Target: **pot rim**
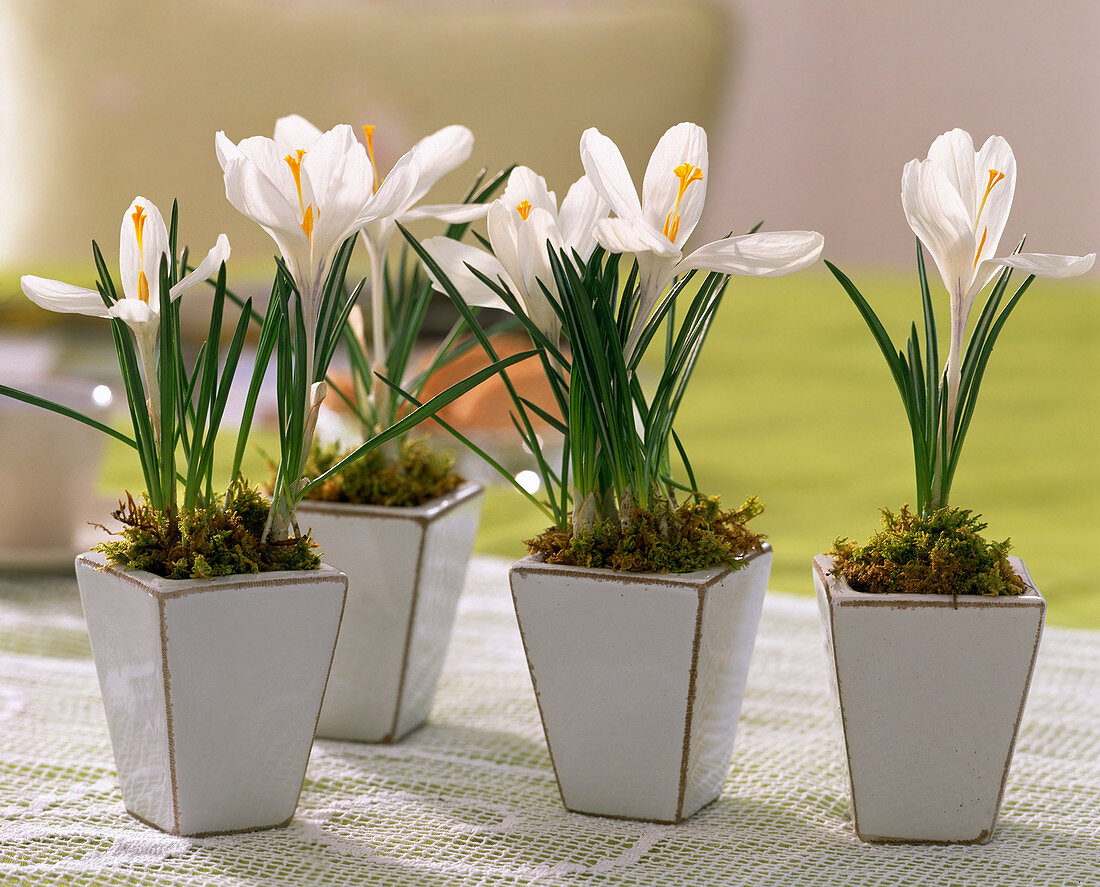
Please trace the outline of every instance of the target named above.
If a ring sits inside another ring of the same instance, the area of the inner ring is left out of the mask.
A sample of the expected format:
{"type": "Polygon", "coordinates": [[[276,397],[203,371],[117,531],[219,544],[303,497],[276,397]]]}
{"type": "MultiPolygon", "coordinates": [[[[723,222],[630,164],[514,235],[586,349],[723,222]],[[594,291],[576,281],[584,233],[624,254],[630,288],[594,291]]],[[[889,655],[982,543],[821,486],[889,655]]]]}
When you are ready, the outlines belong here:
{"type": "MultiPolygon", "coordinates": [[[[614,570],[609,568],[596,568],[559,564],[546,564],[541,555],[528,555],[512,563],[511,571],[529,574],[570,575],[595,579],[676,587],[710,585],[723,579],[726,575],[740,571],[721,566],[685,573],[638,573],[614,570]]],[[[741,559],[747,565],[757,558],[772,554],[773,549],[769,542],[764,541],[760,550],[751,551],[741,559]]]]}
{"type": "Polygon", "coordinates": [[[421,521],[432,521],[466,501],[483,493],[485,488],[477,482],[467,480],[450,492],[417,506],[406,507],[396,506],[384,506],[310,499],[302,499],[295,508],[297,513],[308,514],[336,514],[343,515],[376,516],[390,518],[402,518],[421,521]]]}
{"type": "Polygon", "coordinates": [[[1045,599],[1035,584],[1023,560],[1015,556],[1009,556],[1009,562],[1015,572],[1024,582],[1027,588],[1022,595],[1001,595],[993,596],[966,594],[955,595],[939,593],[918,594],[914,593],[889,593],[881,594],[857,591],[851,588],[843,577],[834,575],[830,570],[835,558],[820,552],[812,558],[814,572],[820,578],[830,605],[839,607],[884,606],[896,609],[911,609],[945,607],[953,609],[981,607],[1045,607],[1045,599]]]}
{"type": "Polygon", "coordinates": [[[323,563],[316,570],[274,571],[263,573],[236,574],[208,579],[168,579],[147,571],[107,565],[105,555],[93,550],[80,553],[74,561],[78,568],[83,565],[92,567],[96,572],[107,573],[122,581],[136,586],[159,599],[170,599],[190,594],[231,589],[242,589],[294,585],[306,582],[335,582],[346,586],[347,578],[343,572],[330,565],[323,563]]]}

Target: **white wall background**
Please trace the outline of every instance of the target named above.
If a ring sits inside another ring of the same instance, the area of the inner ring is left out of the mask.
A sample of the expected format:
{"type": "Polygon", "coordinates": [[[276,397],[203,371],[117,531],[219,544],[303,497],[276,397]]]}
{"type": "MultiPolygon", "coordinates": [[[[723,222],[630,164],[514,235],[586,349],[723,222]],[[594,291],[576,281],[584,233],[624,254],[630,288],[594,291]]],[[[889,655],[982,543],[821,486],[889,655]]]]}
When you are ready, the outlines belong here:
{"type": "MultiPolygon", "coordinates": [[[[20,271],[56,254],[84,263],[91,234],[107,243],[131,194],[142,193],[166,206],[173,193],[183,197],[189,233],[227,230],[243,258],[251,241],[266,262],[271,245],[224,204],[210,142],[213,129],[225,128],[236,136],[265,131],[281,112],[304,111],[326,125],[338,119],[378,119],[398,105],[409,114],[408,141],[447,122],[468,122],[479,135],[478,163],[524,162],[544,171],[560,193],[580,170],[575,148],[581,127],[596,124],[620,141],[639,181],[647,152],[669,122],[706,118],[712,97],[700,85],[724,36],[691,11],[708,0],[664,0],[656,18],[674,11],[681,34],[667,24],[653,34],[654,0],[466,0],[486,29],[467,56],[427,55],[447,76],[418,57],[433,30],[446,46],[463,42],[444,16],[473,16],[451,0],[191,0],[178,4],[115,0],[0,0],[0,262],[20,271]],[[496,33],[518,13],[531,13],[526,32],[496,33]],[[490,114],[504,120],[496,156],[482,153],[492,143],[490,114]],[[62,168],[80,183],[57,195],[62,168]],[[139,148],[165,138],[164,152],[139,148]],[[334,15],[346,26],[337,33],[328,23],[334,15]],[[577,70],[590,68],[600,74],[578,79],[577,70]],[[202,212],[220,212],[205,225],[202,212]]],[[[709,124],[712,153],[708,205],[696,242],[765,221],[768,229],[809,228],[826,233],[826,256],[843,265],[913,266],[913,239],[899,207],[900,169],[943,131],[961,125],[980,142],[991,133],[1005,136],[1015,149],[1020,177],[1004,244],[1028,232],[1033,251],[1084,253],[1100,247],[1100,0],[709,0],[728,16],[733,34],[716,122],[709,124]]]]}
{"type": "MultiPolygon", "coordinates": [[[[1017,157],[1018,175],[1015,204],[1002,244],[1029,233],[1029,250],[1079,254],[1100,249],[1100,3],[1095,0],[921,0],[721,0],[730,7],[737,33],[723,128],[712,137],[712,187],[703,224],[717,225],[732,217],[740,230],[763,217],[769,229],[812,228],[826,233],[826,256],[841,265],[913,265],[913,238],[900,209],[900,175],[905,161],[925,154],[934,136],[956,126],[968,129],[979,144],[991,133],[1007,137],[1017,157]]],[[[720,225],[700,233],[717,237],[720,225]]]]}

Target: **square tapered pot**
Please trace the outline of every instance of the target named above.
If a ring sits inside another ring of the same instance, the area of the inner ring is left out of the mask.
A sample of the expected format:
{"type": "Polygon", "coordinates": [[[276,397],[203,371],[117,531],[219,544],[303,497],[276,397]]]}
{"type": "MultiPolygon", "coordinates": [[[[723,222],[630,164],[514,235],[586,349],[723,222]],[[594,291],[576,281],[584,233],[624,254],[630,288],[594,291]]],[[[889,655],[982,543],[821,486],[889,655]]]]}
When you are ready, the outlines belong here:
{"type": "Polygon", "coordinates": [[[530,556],[512,565],[511,581],[514,603],[551,758],[564,805],[573,812],[670,823],[681,821],[718,797],[725,783],[772,558],[770,545],[750,556],[741,570],[715,568],[688,574],[638,574],[546,564],[530,556]]]}
{"type": "Polygon", "coordinates": [[[302,785],[339,628],[346,591],[346,576],[333,569],[240,575],[208,580],[169,580],[147,572],[106,567],[104,556],[90,551],[76,558],[76,572],[125,807],[136,818],[173,835],[202,835],[257,830],[285,825],[292,818],[302,785]]]}
{"type": "Polygon", "coordinates": [[[833,689],[838,705],[849,773],[856,834],[865,841],[923,843],[986,843],[993,834],[1038,650],[1046,605],[1020,558],[1009,559],[1028,589],[1022,596],[869,594],[853,591],[843,579],[831,575],[832,559],[820,554],[813,559],[813,571],[833,689]]]}
{"type": "Polygon", "coordinates": [[[394,742],[425,722],[432,707],[481,513],[482,487],[469,481],[447,495],[410,509],[309,501],[300,502],[296,511],[302,528],[309,527],[328,561],[347,573],[349,581],[348,601],[318,731],[318,737],[368,742],[394,742]]]}

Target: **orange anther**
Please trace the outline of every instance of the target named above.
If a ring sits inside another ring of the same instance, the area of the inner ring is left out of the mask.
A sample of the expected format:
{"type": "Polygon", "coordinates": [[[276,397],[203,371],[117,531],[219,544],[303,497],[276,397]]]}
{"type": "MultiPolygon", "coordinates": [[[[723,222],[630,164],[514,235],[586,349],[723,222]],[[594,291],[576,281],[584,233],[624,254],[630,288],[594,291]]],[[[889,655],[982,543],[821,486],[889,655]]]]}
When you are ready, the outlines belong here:
{"type": "Polygon", "coordinates": [[[373,125],[364,125],[362,128],[365,134],[366,143],[369,159],[372,169],[373,182],[372,187],[372,193],[376,193],[381,182],[377,172],[377,168],[375,160],[373,144],[374,131],[376,127],[373,125]]]}

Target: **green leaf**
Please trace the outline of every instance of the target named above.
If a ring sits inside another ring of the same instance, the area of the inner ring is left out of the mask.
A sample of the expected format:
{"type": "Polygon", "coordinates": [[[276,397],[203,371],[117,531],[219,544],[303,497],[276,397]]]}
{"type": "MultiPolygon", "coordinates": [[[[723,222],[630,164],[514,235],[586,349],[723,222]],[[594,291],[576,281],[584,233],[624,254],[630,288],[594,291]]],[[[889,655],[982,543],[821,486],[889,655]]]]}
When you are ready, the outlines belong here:
{"type": "Polygon", "coordinates": [[[476,372],[449,387],[362,445],[305,486],[301,494],[306,493],[332,475],[341,471],[362,457],[390,440],[397,438],[425,420],[433,417],[443,408],[491,376],[512,365],[533,356],[534,351],[526,351],[495,362],[491,365],[476,372]]]}
{"type": "Polygon", "coordinates": [[[138,449],[137,441],[123,433],[92,418],[81,412],[45,398],[4,385],[0,384],[0,395],[68,417],[97,430],[133,448],[138,449]]]}

